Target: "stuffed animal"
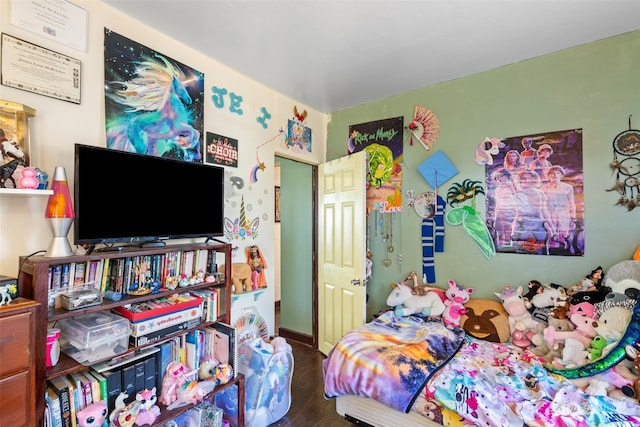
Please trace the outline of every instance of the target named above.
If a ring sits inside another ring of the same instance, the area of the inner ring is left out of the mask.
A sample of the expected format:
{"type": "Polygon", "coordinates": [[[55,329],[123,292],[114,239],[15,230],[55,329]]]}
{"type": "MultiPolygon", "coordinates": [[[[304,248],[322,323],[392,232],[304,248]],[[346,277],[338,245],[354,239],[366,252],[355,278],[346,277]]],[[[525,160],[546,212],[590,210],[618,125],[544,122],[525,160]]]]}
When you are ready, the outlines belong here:
{"type": "Polygon", "coordinates": [[[217,381],[197,381],[193,380],[185,383],[178,388],[176,399],[171,404],[167,406],[168,411],[173,409],[188,405],[195,404],[203,400],[205,396],[213,391],[217,385],[217,381]]]}
{"type": "Polygon", "coordinates": [[[540,331],[544,326],[543,324],[535,320],[528,311],[524,302],[523,294],[523,287],[521,286],[515,289],[510,288],[507,284],[501,293],[494,293],[500,300],[505,310],[509,316],[510,333],[513,334],[514,331],[525,331],[529,329],[536,331],[540,331]]]}
{"type": "Polygon", "coordinates": [[[534,307],[531,301],[536,294],[541,291],[542,285],[539,281],[535,280],[530,280],[527,285],[527,293],[523,295],[525,305],[530,312],[533,312],[534,307]]]}
{"type": "Polygon", "coordinates": [[[140,402],[140,409],[135,421],[136,426],[152,425],[160,414],[160,409],[156,404],[157,400],[156,389],[154,386],[151,390],[146,389],[136,394],[136,401],[140,402]]]}
{"type": "Polygon", "coordinates": [[[638,399],[640,398],[640,351],[634,346],[629,345],[624,348],[627,356],[633,359],[633,365],[636,372],[636,376],[633,381],[633,385],[627,385],[620,388],[624,394],[624,395],[638,399]]]}
{"type": "MultiPolygon", "coordinates": [[[[592,361],[596,360],[602,357],[604,349],[607,345],[607,341],[603,336],[597,335],[591,342],[590,346],[587,350],[588,354],[588,359],[592,361]]],[[[597,326],[596,329],[597,331],[597,326]]]]}
{"type": "Polygon", "coordinates": [[[557,343],[564,343],[567,338],[574,338],[581,342],[585,348],[589,347],[591,341],[597,334],[595,328],[598,324],[594,318],[579,313],[575,313],[570,316],[570,321],[575,325],[575,330],[567,331],[557,331],[554,327],[549,326],[542,331],[546,342],[552,347],[557,343]]]}
{"type": "Polygon", "coordinates": [[[440,296],[433,291],[421,296],[412,294],[412,288],[403,283],[398,283],[393,286],[392,291],[387,298],[386,304],[391,307],[395,307],[394,313],[398,316],[407,316],[413,314],[421,314],[425,316],[441,316],[445,309],[445,305],[440,296]]]}
{"type": "Polygon", "coordinates": [[[565,339],[562,351],[562,359],[556,358],[552,362],[555,367],[562,368],[569,368],[584,365],[587,359],[587,352],[584,343],[574,338],[569,337],[565,339]]]}
{"type": "Polygon", "coordinates": [[[555,308],[566,307],[568,303],[568,298],[565,289],[559,285],[551,284],[545,284],[540,287],[535,295],[531,298],[531,303],[533,307],[530,311],[535,320],[546,323],[550,314],[555,308]]]}
{"type": "MultiPolygon", "coordinates": [[[[250,291],[252,286],[252,271],[250,265],[245,263],[232,263],[231,274],[232,289],[235,294],[244,293],[242,292],[250,291]]],[[[224,271],[225,267],[224,265],[220,266],[220,271],[224,271]]]]}
{"type": "Polygon", "coordinates": [[[602,273],[602,267],[597,267],[580,282],[572,287],[570,298],[571,305],[575,305],[584,302],[595,304],[603,301],[608,293],[611,292],[611,288],[603,284],[602,273]]]}
{"type": "Polygon", "coordinates": [[[595,329],[598,335],[603,337],[609,344],[619,342],[626,330],[632,315],[631,311],[623,307],[611,307],[603,312],[599,317],[595,329]]]}
{"type": "Polygon", "coordinates": [[[604,277],[604,285],[610,288],[611,291],[625,294],[629,291],[632,295],[636,295],[640,289],[640,261],[634,260],[626,260],[614,265],[607,270],[604,277]]]}
{"type": "Polygon", "coordinates": [[[466,314],[466,310],[464,304],[469,301],[471,295],[475,290],[472,288],[464,288],[463,286],[459,285],[453,280],[448,280],[449,287],[445,293],[447,299],[444,301],[445,309],[442,315],[444,324],[450,326],[460,327],[460,320],[462,315],[466,314]]]}
{"type": "Polygon", "coordinates": [[[108,427],[107,418],[108,411],[106,403],[102,400],[98,400],[96,401],[77,412],[76,416],[78,427],[108,427]]]}
{"type": "Polygon", "coordinates": [[[461,316],[460,325],[468,334],[476,338],[495,343],[502,343],[508,341],[510,337],[510,332],[508,315],[501,303],[492,299],[472,298],[465,305],[465,314],[461,316]]]}

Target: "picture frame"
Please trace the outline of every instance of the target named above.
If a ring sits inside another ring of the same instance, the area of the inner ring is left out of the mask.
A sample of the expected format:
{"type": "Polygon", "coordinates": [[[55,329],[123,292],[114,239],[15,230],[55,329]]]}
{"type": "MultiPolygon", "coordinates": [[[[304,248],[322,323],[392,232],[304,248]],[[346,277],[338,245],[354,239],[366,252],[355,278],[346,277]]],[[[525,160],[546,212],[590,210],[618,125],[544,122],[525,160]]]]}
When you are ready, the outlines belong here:
{"type": "Polygon", "coordinates": [[[274,196],[275,198],[275,222],[279,224],[281,220],[280,215],[280,186],[275,186],[274,196]]]}
{"type": "Polygon", "coordinates": [[[30,126],[31,128],[31,120],[36,116],[36,110],[23,104],[0,99],[0,141],[3,145],[0,158],[0,166],[17,157],[21,157],[28,167],[34,163],[31,157],[30,126]],[[10,153],[8,147],[11,145],[4,145],[5,142],[14,144],[16,153],[10,153]]]}
{"type": "Polygon", "coordinates": [[[12,36],[2,32],[1,39],[2,52],[1,59],[1,79],[0,84],[10,87],[77,104],[81,104],[81,79],[82,65],[80,60],[64,55],[60,53],[12,36]]]}

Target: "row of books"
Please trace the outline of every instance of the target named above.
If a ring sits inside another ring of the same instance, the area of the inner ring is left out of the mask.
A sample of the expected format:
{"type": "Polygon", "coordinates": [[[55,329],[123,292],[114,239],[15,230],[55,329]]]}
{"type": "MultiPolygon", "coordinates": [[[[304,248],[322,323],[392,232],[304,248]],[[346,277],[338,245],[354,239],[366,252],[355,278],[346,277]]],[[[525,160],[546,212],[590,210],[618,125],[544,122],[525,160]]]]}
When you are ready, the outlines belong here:
{"type": "Polygon", "coordinates": [[[208,249],[173,251],[164,254],[111,258],[55,265],[49,268],[48,284],[50,308],[60,308],[59,294],[86,288],[100,289],[102,294],[109,290],[125,294],[145,288],[151,289],[152,286],[167,287],[167,283],[174,283],[181,278],[197,280],[198,276],[216,272],[217,268],[216,257],[217,251],[208,249]]]}
{"type": "Polygon", "coordinates": [[[106,401],[109,413],[115,408],[116,399],[124,391],[128,396],[123,402],[127,404],[136,399],[136,393],[156,387],[156,395],[160,395],[164,374],[170,361],[177,361],[185,365],[190,372],[198,369],[202,361],[212,357],[221,363],[229,363],[235,371],[237,364],[237,336],[235,327],[219,322],[208,327],[173,337],[155,346],[142,349],[102,363],[95,364],[88,370],[54,378],[48,381],[48,386],[45,393],[45,427],[77,427],[76,415],[78,411],[95,401],[101,400],[106,401]]]}

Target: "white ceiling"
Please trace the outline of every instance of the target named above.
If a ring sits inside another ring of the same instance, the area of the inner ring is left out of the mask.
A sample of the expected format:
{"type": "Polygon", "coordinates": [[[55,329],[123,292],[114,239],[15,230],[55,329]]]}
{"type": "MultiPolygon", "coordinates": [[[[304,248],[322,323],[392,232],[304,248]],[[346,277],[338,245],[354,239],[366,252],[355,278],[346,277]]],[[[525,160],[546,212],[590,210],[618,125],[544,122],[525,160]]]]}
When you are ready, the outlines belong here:
{"type": "MultiPolygon", "coordinates": [[[[635,0],[364,0],[102,0],[117,9],[269,87],[321,112],[331,112],[450,80],[608,37],[640,29],[640,1],[635,0]]],[[[162,45],[149,47],[162,52],[162,45]]]]}

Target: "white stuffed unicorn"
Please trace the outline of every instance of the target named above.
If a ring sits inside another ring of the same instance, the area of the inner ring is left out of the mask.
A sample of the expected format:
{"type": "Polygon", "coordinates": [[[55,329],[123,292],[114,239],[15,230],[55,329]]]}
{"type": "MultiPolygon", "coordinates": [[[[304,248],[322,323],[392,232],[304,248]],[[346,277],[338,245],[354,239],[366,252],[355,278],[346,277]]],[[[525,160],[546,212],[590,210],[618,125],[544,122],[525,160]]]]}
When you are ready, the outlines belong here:
{"type": "Polygon", "coordinates": [[[427,316],[441,316],[445,309],[445,305],[440,296],[437,292],[430,291],[423,295],[416,295],[412,293],[412,288],[404,283],[399,283],[392,285],[393,289],[386,300],[386,304],[391,307],[395,307],[395,314],[399,316],[405,316],[418,313],[427,316]]]}

